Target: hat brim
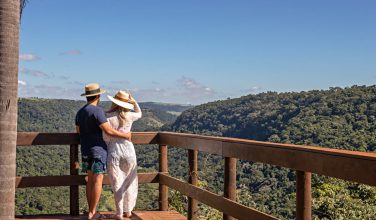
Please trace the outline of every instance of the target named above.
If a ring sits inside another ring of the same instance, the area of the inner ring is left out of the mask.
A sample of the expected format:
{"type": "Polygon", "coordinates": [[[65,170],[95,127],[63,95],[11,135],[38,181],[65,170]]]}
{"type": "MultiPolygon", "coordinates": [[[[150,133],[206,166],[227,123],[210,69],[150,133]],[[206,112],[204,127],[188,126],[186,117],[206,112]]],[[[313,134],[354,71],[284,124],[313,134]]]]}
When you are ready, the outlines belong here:
{"type": "Polygon", "coordinates": [[[101,90],[97,93],[87,95],[86,93],[81,94],[81,96],[83,96],[87,97],[99,95],[105,93],[106,91],[102,89],[99,89],[101,90]]]}
{"type": "Polygon", "coordinates": [[[114,97],[107,95],[108,99],[109,99],[115,104],[121,107],[132,110],[134,109],[134,105],[131,104],[127,102],[124,102],[114,98],[114,97]]]}

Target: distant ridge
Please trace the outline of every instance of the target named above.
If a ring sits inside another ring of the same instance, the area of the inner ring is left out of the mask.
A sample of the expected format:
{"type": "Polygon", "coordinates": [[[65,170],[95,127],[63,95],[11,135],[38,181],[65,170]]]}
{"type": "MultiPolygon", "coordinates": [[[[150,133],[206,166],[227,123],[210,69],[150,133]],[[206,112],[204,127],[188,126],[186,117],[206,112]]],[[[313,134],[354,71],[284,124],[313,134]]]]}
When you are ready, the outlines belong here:
{"type": "MultiPolygon", "coordinates": [[[[76,112],[87,102],[80,100],[58,99],[51,99],[30,97],[32,98],[19,98],[18,105],[19,106],[18,113],[18,130],[21,131],[56,132],[71,132],[75,130],[74,125],[74,119],[76,112]]],[[[191,106],[183,106],[178,104],[145,102],[147,103],[139,103],[143,111],[143,117],[134,123],[133,131],[146,131],[159,130],[164,124],[173,122],[182,111],[191,108],[191,106]]],[[[105,109],[104,110],[108,109],[111,103],[108,101],[104,101],[99,104],[105,109]]]]}
{"type": "Polygon", "coordinates": [[[376,151],[376,85],[371,86],[354,86],[346,88],[333,87],[327,90],[315,90],[303,92],[287,92],[283,93],[267,92],[254,95],[249,95],[238,98],[212,102],[194,107],[186,111],[168,128],[173,131],[243,138],[265,141],[288,143],[316,145],[324,147],[364,151],[376,151]]]}

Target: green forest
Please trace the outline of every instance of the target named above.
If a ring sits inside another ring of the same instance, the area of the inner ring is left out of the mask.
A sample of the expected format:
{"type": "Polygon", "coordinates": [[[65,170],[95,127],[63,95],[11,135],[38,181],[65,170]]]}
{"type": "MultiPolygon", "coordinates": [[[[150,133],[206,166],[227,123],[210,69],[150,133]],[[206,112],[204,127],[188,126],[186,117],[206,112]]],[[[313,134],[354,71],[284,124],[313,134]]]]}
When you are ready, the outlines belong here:
{"type": "MultiPolygon", "coordinates": [[[[134,123],[134,131],[143,131],[160,130],[239,138],[286,143],[301,144],[340,149],[372,152],[376,152],[376,86],[354,86],[349,88],[331,88],[327,90],[282,93],[268,92],[208,103],[197,106],[168,105],[159,103],[141,103],[144,115],[143,119],[134,123]]],[[[295,171],[267,164],[239,161],[237,165],[237,190],[238,202],[283,219],[295,219],[295,171]]],[[[313,174],[312,186],[313,198],[313,213],[315,219],[373,219],[376,214],[376,188],[313,174]]],[[[24,98],[19,100],[19,131],[68,132],[74,131],[73,120],[75,113],[85,103],[81,101],[37,99],[24,98]]],[[[31,176],[40,175],[60,175],[69,173],[69,146],[17,147],[17,175],[31,176]]],[[[16,202],[17,214],[54,213],[65,213],[69,212],[68,187],[40,188],[17,189],[16,202]]],[[[215,155],[199,153],[199,186],[222,195],[223,181],[223,158],[215,155]]],[[[187,179],[188,167],[186,150],[169,147],[169,171],[171,175],[183,179],[187,179]]],[[[138,145],[136,149],[140,173],[157,169],[157,145],[138,145]]],[[[137,204],[137,209],[155,209],[157,205],[157,184],[140,185],[140,193],[137,204]]],[[[186,198],[177,192],[170,190],[170,207],[184,213],[186,209],[186,198]]],[[[100,204],[100,210],[114,210],[114,204],[111,190],[106,186],[100,204]]],[[[200,215],[202,219],[221,219],[220,213],[200,203],[200,215]]],[[[81,204],[82,212],[87,208],[83,198],[83,187],[81,187],[81,204]]],[[[110,103],[102,103],[105,108],[110,103]]]]}

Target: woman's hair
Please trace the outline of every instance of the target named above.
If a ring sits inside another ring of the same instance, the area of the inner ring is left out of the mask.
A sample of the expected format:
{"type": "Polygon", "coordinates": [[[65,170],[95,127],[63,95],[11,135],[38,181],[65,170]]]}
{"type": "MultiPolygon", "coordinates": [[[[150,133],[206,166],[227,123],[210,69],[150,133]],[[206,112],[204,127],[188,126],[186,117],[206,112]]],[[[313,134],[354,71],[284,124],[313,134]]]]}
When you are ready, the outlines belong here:
{"type": "Polygon", "coordinates": [[[112,104],[110,108],[107,112],[107,113],[118,112],[119,128],[123,126],[126,120],[126,113],[130,111],[129,110],[125,108],[119,106],[113,103],[112,104]]]}

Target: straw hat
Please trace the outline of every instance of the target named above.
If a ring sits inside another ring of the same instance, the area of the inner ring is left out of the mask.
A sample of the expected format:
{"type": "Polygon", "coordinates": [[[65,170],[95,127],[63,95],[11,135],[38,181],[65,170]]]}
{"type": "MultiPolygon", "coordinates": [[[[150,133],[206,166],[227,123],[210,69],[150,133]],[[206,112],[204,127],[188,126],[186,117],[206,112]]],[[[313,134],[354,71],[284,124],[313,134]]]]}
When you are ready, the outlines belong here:
{"type": "Polygon", "coordinates": [[[121,107],[132,110],[134,109],[134,105],[129,102],[130,100],[130,94],[124,91],[118,91],[116,95],[114,97],[108,96],[107,97],[115,104],[121,107]]]}
{"type": "Polygon", "coordinates": [[[85,93],[81,94],[81,96],[86,96],[86,97],[99,95],[105,93],[105,90],[101,89],[98,83],[90,83],[92,84],[87,84],[85,87],[85,93]]]}

